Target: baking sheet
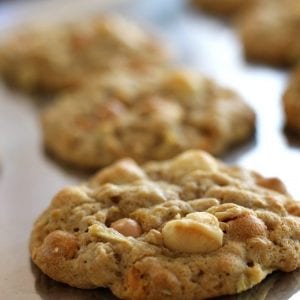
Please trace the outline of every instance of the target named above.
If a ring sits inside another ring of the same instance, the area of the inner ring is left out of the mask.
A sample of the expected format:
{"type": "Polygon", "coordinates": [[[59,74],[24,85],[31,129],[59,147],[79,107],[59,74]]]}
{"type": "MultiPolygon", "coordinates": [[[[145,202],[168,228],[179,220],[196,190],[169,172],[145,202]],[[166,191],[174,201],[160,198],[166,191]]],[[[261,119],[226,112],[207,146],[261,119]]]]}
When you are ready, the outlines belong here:
{"type": "MultiPolygon", "coordinates": [[[[214,77],[222,83],[237,89],[257,112],[257,131],[255,139],[229,153],[223,157],[226,161],[259,171],[266,176],[276,176],[282,178],[292,195],[300,201],[300,141],[289,137],[283,131],[283,115],[281,109],[281,96],[287,81],[288,75],[287,71],[246,63],[243,59],[239,42],[228,24],[224,21],[203,15],[193,10],[181,0],[121,1],[43,0],[45,1],[25,1],[4,3],[0,4],[0,38],[8,34],[26,21],[34,19],[48,19],[54,21],[61,19],[80,17],[105,10],[119,12],[147,24],[173,47],[179,56],[178,63],[188,65],[214,77]]],[[[0,299],[116,299],[106,290],[100,289],[89,291],[75,289],[53,281],[39,271],[29,260],[28,241],[33,221],[48,205],[50,200],[56,192],[66,185],[75,184],[87,178],[87,174],[82,174],[62,167],[45,154],[42,146],[38,115],[39,108],[36,102],[25,95],[9,89],[5,85],[0,85],[0,224],[1,231],[0,240],[0,299]]],[[[258,286],[243,294],[221,299],[300,299],[300,271],[287,274],[275,273],[258,286]]]]}

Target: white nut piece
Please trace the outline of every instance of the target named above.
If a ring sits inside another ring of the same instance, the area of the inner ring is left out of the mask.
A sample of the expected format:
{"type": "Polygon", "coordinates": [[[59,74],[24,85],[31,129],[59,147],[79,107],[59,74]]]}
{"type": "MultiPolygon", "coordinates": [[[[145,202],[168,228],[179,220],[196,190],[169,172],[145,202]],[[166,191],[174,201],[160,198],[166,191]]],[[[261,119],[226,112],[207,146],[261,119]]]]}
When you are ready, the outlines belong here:
{"type": "Polygon", "coordinates": [[[118,161],[114,164],[110,166],[105,168],[96,174],[93,178],[93,183],[97,185],[107,183],[120,184],[129,183],[146,177],[146,175],[142,169],[131,159],[123,159],[118,161]]]}
{"type": "Polygon", "coordinates": [[[185,96],[186,95],[191,95],[196,93],[199,89],[203,88],[203,86],[204,78],[198,74],[189,70],[173,70],[175,71],[169,73],[165,81],[164,82],[164,88],[174,93],[185,96]]]}
{"type": "Polygon", "coordinates": [[[203,198],[199,199],[196,199],[188,201],[189,205],[190,204],[194,210],[199,211],[204,211],[214,206],[216,206],[220,204],[219,200],[218,200],[214,198],[203,198]]]}
{"type": "Polygon", "coordinates": [[[218,167],[218,165],[216,161],[212,156],[205,152],[200,150],[189,150],[178,156],[174,159],[171,162],[171,166],[170,164],[169,170],[175,174],[179,175],[184,175],[196,170],[206,171],[211,172],[217,171],[218,167]]]}
{"type": "Polygon", "coordinates": [[[145,113],[149,115],[152,115],[153,118],[157,118],[170,123],[175,122],[179,122],[184,116],[184,111],[181,105],[175,102],[170,101],[162,97],[154,96],[143,102],[143,104],[139,109],[140,113],[145,113]]]}
{"type": "Polygon", "coordinates": [[[166,223],[162,230],[163,241],[166,247],[174,251],[203,254],[211,252],[221,247],[223,242],[223,233],[219,226],[218,219],[213,215],[206,212],[197,212],[189,214],[185,217],[179,220],[173,220],[166,223]]]}

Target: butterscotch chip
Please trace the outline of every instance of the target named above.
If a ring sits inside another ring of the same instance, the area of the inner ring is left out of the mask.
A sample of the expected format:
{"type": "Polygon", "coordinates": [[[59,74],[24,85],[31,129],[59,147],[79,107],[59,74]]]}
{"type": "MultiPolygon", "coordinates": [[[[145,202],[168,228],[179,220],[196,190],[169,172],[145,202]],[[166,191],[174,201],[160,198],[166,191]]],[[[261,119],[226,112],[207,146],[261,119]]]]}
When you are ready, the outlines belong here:
{"type": "Polygon", "coordinates": [[[297,67],[293,74],[283,97],[283,104],[285,116],[285,121],[287,128],[300,135],[300,79],[300,68],[298,67],[297,67]]]}
{"type": "Polygon", "coordinates": [[[30,245],[32,260],[48,275],[54,279],[76,287],[85,288],[108,287],[120,299],[183,299],[187,300],[203,299],[242,292],[261,282],[268,274],[276,270],[288,272],[300,267],[300,233],[299,204],[284,191],[275,191],[271,180],[270,188],[266,187],[268,180],[257,173],[236,167],[228,167],[205,152],[193,150],[184,153],[170,160],[148,163],[142,167],[129,160],[120,161],[99,172],[88,182],[77,187],[69,187],[58,193],[48,208],[37,220],[32,231],[30,245]],[[195,168],[191,168],[190,161],[194,161],[195,168]],[[118,175],[124,179],[117,180],[118,175]]]}
{"type": "Polygon", "coordinates": [[[36,24],[21,31],[2,43],[0,47],[0,71],[7,82],[23,90],[31,92],[53,92],[82,86],[95,73],[99,74],[115,68],[128,68],[142,71],[150,66],[164,65],[171,58],[167,50],[149,34],[142,30],[139,25],[115,16],[100,17],[80,22],[53,26],[42,24],[36,24]]]}
{"type": "Polygon", "coordinates": [[[141,235],[141,228],[140,226],[135,220],[127,218],[123,218],[116,221],[111,224],[110,227],[114,229],[125,236],[130,236],[137,237],[141,235]]]}
{"type": "MultiPolygon", "coordinates": [[[[47,148],[58,158],[72,165],[84,168],[93,168],[102,167],[124,157],[130,157],[141,163],[151,160],[159,160],[168,159],[185,150],[194,148],[202,149],[214,154],[220,154],[229,148],[248,139],[253,134],[255,117],[251,108],[234,92],[225,88],[195,72],[184,70],[161,70],[140,76],[140,73],[118,70],[94,79],[81,90],[60,96],[55,103],[46,110],[42,117],[44,140],[47,148]]],[[[185,170],[185,168],[198,168],[193,161],[189,163],[184,161],[181,169],[174,161],[174,168],[185,170]]],[[[201,163],[203,170],[208,170],[205,157],[201,163]]]]}
{"type": "Polygon", "coordinates": [[[300,8],[299,1],[289,0],[274,1],[270,0],[260,1],[252,8],[244,12],[237,22],[238,29],[243,45],[245,55],[248,59],[278,65],[290,65],[296,63],[300,57],[300,42],[299,38],[300,26],[300,8]]]}

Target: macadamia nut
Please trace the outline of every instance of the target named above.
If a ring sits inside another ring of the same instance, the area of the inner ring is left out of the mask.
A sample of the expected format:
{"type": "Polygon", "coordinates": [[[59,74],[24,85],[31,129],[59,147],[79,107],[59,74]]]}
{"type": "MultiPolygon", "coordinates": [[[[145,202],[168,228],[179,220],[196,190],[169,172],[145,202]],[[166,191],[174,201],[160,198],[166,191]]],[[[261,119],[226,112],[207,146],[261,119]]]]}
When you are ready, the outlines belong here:
{"type": "Polygon", "coordinates": [[[222,246],[223,238],[223,233],[219,226],[219,223],[217,219],[214,215],[204,212],[189,213],[185,218],[177,220],[173,220],[166,223],[162,230],[162,233],[165,246],[170,249],[176,251],[194,253],[208,253],[218,249],[222,246]]]}

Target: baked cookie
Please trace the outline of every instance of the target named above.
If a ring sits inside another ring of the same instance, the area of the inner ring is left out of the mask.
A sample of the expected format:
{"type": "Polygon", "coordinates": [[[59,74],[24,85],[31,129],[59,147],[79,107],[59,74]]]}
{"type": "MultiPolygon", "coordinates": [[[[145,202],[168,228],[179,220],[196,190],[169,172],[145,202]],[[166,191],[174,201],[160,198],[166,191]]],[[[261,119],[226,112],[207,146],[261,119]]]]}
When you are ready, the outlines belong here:
{"type": "Polygon", "coordinates": [[[48,209],[39,217],[34,226],[30,244],[32,260],[51,278],[79,288],[109,287],[117,297],[124,299],[201,299],[242,292],[261,282],[268,274],[278,269],[285,272],[293,271],[300,266],[300,205],[287,194],[283,185],[278,179],[267,179],[256,173],[239,168],[226,166],[206,153],[198,150],[190,150],[170,160],[159,162],[151,162],[140,168],[133,160],[127,159],[122,160],[96,174],[90,181],[82,185],[66,188],[57,194],[48,209]]]}
{"type": "Polygon", "coordinates": [[[97,79],[84,89],[62,96],[44,112],[42,119],[43,131],[46,148],[58,158],[72,165],[83,168],[96,168],[105,166],[123,157],[130,157],[141,163],[151,160],[161,160],[170,158],[186,149],[199,148],[214,154],[220,154],[233,145],[248,139],[254,131],[254,113],[233,91],[220,87],[214,82],[197,73],[181,70],[165,70],[140,76],[140,74],[117,71],[97,79]]]}
{"type": "Polygon", "coordinates": [[[112,16],[89,20],[81,23],[59,25],[55,27],[39,26],[30,29],[24,30],[5,42],[0,49],[0,70],[5,80],[11,84],[26,91],[53,92],[63,89],[77,87],[81,85],[88,79],[90,74],[103,72],[113,68],[126,67],[136,69],[142,69],[150,65],[158,65],[166,63],[170,58],[167,50],[137,25],[121,18],[112,16]]]}
{"type": "Polygon", "coordinates": [[[285,115],[285,119],[287,128],[300,135],[300,67],[298,67],[294,72],[292,77],[287,88],[283,97],[283,103],[285,115]]]}
{"type": "Polygon", "coordinates": [[[259,0],[206,0],[193,0],[193,3],[197,6],[201,8],[201,9],[210,13],[221,15],[233,15],[240,12],[254,3],[255,3],[259,0]]]}
{"type": "Polygon", "coordinates": [[[300,59],[300,42],[299,38],[300,30],[300,6],[299,1],[289,0],[269,0],[267,1],[261,1],[251,9],[242,14],[237,21],[237,26],[243,45],[245,55],[248,59],[276,65],[288,65],[293,64],[300,59]]]}

